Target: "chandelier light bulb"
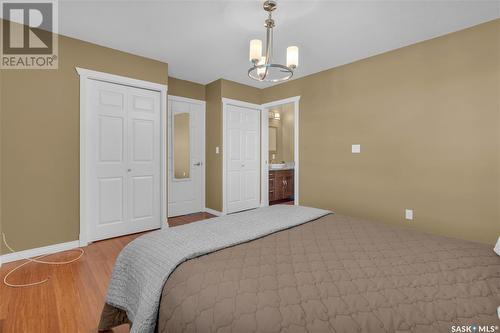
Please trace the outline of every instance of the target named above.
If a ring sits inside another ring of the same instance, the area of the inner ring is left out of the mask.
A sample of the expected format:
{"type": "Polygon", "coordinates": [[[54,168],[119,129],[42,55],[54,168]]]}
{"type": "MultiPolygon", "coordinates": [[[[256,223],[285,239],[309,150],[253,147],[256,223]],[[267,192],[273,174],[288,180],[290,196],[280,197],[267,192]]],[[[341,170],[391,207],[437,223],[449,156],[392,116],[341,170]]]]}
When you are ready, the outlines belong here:
{"type": "Polygon", "coordinates": [[[299,50],[297,46],[291,46],[287,48],[287,67],[294,69],[298,67],[299,61],[299,50]]]}
{"type": "Polygon", "coordinates": [[[262,55],[262,41],[258,39],[254,39],[250,41],[250,56],[249,54],[250,61],[255,63],[258,62],[262,55]]]}

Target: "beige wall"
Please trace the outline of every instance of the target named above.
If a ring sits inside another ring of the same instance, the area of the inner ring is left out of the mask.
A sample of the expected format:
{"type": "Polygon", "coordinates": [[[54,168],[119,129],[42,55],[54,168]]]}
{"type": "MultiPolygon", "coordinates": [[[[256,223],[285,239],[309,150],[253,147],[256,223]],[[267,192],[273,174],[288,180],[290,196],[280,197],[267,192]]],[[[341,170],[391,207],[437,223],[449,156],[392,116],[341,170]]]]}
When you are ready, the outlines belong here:
{"type": "Polygon", "coordinates": [[[2,70],[1,109],[1,136],[9,139],[1,141],[1,178],[3,195],[1,199],[2,213],[2,228],[11,246],[19,250],[76,240],[79,236],[79,78],[75,70],[75,66],[166,84],[168,79],[168,68],[167,64],[69,38],[59,37],[59,70],[2,70]]]}
{"type": "Polygon", "coordinates": [[[201,84],[196,83],[171,77],[169,77],[168,82],[168,94],[170,95],[189,98],[200,100],[205,100],[205,94],[206,86],[201,84]]]}
{"type": "Polygon", "coordinates": [[[206,207],[222,212],[222,110],[222,80],[218,80],[211,83],[206,86],[206,170],[206,207]],[[220,148],[219,154],[216,154],[216,147],[220,148]]]}
{"type": "Polygon", "coordinates": [[[399,225],[406,225],[420,230],[492,244],[500,233],[500,178],[499,103],[500,19],[485,24],[282,84],[263,90],[263,103],[300,94],[300,204],[332,209],[336,212],[399,225]],[[405,207],[414,209],[415,219],[409,223],[403,219],[405,207]],[[351,144],[361,144],[361,155],[350,154],[351,144]]]}
{"type": "Polygon", "coordinates": [[[261,104],[261,90],[257,88],[249,86],[232,81],[222,79],[222,97],[243,101],[256,104],[261,104]]]}

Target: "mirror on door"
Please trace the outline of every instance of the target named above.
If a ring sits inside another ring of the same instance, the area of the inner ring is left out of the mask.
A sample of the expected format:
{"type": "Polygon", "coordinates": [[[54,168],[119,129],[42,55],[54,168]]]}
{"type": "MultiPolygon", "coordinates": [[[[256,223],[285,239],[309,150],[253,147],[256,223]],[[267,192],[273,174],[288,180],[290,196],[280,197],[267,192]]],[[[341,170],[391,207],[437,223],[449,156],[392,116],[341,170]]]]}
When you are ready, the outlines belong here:
{"type": "Polygon", "coordinates": [[[270,205],[277,204],[294,204],[295,196],[295,155],[294,157],[295,149],[295,108],[294,103],[289,103],[274,107],[268,111],[268,120],[269,128],[268,147],[269,169],[268,196],[270,205]]]}
{"type": "Polygon", "coordinates": [[[173,153],[174,175],[174,179],[190,179],[190,113],[178,113],[174,115],[173,124],[173,153]]]}

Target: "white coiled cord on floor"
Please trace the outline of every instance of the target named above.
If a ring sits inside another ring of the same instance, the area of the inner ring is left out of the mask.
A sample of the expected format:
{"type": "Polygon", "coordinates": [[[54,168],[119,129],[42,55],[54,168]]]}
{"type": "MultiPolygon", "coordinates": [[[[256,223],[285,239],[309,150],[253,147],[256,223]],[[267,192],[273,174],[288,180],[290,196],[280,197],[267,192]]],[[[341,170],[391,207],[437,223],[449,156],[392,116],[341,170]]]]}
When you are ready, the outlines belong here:
{"type": "MultiPolygon", "coordinates": [[[[5,276],[3,280],[4,284],[10,287],[26,287],[38,285],[48,282],[49,278],[40,281],[24,284],[14,284],[8,282],[8,277],[13,273],[19,269],[30,263],[37,263],[51,265],[63,265],[72,263],[80,259],[84,255],[84,250],[80,248],[69,250],[67,251],[79,251],[80,253],[77,257],[68,261],[44,261],[40,259],[52,254],[50,254],[34,257],[36,258],[21,258],[28,261],[18,265],[14,268],[9,271],[5,276]]],[[[5,245],[12,253],[16,252],[9,245],[6,240],[4,232],[2,234],[2,238],[5,245]]]]}

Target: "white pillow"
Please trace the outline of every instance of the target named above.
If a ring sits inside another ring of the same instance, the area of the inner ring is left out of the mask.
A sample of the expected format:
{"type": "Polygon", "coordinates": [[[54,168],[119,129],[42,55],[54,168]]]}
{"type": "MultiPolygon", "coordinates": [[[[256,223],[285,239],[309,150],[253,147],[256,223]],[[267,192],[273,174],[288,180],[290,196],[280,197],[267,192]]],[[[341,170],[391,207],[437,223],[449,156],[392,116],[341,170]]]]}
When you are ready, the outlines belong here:
{"type": "Polygon", "coordinates": [[[496,244],[494,248],[495,253],[500,256],[500,237],[499,237],[496,244]]]}

